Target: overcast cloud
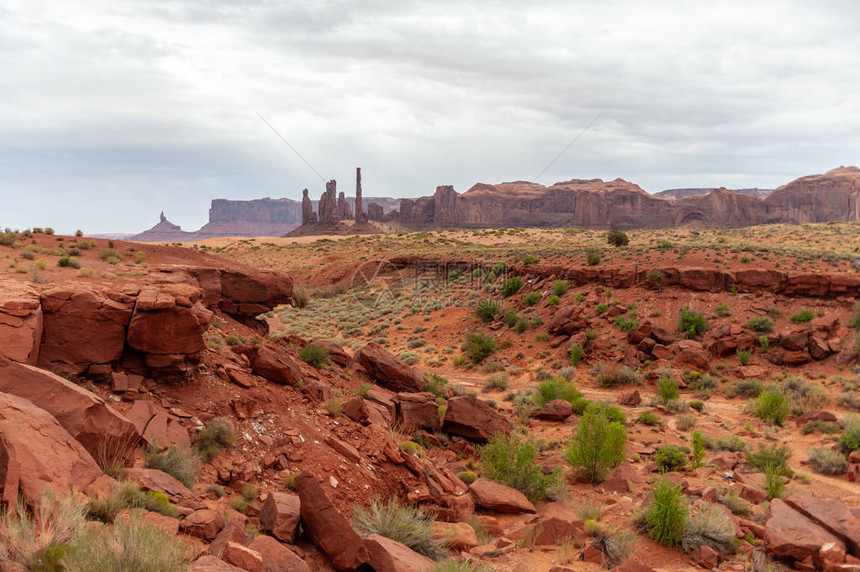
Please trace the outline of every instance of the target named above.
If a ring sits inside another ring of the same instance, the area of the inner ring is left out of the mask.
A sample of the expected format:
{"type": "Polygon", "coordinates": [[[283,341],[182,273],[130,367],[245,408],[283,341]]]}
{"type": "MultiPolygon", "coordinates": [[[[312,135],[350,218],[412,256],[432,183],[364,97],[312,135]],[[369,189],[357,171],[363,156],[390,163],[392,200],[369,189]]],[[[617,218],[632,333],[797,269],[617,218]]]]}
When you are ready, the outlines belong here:
{"type": "Polygon", "coordinates": [[[354,167],[362,166],[365,194],[404,197],[430,195],[438,184],[453,184],[461,193],[477,182],[532,180],[597,114],[604,114],[538,181],[544,184],[575,178],[627,179],[652,192],[675,187],[774,187],[801,176],[860,162],[860,33],[860,3],[853,1],[792,2],[566,1],[535,3],[495,0],[474,3],[403,0],[274,2],[249,0],[161,1],[6,0],[0,9],[0,227],[52,226],[61,232],[138,232],[156,223],[159,210],[188,231],[204,225],[212,198],[300,197],[305,186],[316,199],[325,185],[256,115],[259,111],[326,178],[337,178],[340,189],[352,194],[354,167]]]}

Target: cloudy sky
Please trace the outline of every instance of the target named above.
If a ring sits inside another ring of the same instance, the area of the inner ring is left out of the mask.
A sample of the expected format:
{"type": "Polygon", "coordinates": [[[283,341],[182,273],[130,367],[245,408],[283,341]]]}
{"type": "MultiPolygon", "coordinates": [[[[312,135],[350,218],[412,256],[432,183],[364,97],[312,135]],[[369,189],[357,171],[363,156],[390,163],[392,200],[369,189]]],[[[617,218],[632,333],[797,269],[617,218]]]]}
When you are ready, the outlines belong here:
{"type": "Polygon", "coordinates": [[[539,2],[488,0],[482,2],[395,0],[278,2],[274,0],[100,1],[3,0],[0,17],[0,227],[52,226],[61,232],[138,232],[156,223],[160,211],[189,231],[206,223],[211,198],[300,197],[305,186],[318,198],[324,182],[255,115],[262,114],[325,179],[337,178],[341,190],[352,191],[354,167],[363,167],[365,194],[405,197],[431,194],[438,184],[453,184],[461,193],[477,182],[532,180],[599,114],[599,120],[537,181],[546,184],[573,178],[627,179],[652,192],[675,187],[774,187],[801,176],[860,162],[860,33],[860,3],[853,0],[812,2],[575,1],[539,2]]]}

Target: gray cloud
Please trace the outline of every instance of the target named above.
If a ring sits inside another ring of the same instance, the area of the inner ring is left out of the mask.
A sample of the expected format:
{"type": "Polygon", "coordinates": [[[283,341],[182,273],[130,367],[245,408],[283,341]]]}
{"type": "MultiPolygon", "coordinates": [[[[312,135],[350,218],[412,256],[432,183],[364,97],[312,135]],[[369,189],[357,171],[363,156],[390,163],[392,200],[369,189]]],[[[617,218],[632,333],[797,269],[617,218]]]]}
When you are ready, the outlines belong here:
{"type": "Polygon", "coordinates": [[[547,2],[531,5],[505,0],[478,3],[369,1],[271,2],[238,0],[118,2],[105,11],[81,0],[61,4],[15,0],[0,9],[0,109],[0,193],[4,202],[0,226],[50,225],[62,230],[139,231],[153,223],[160,209],[188,229],[205,223],[210,198],[299,197],[304,186],[319,194],[323,184],[252,112],[257,109],[326,177],[336,178],[349,190],[354,166],[362,165],[368,193],[409,197],[432,193],[437,184],[454,184],[461,192],[474,183],[533,178],[600,111],[603,117],[539,181],[546,184],[572,178],[626,178],[653,192],[675,186],[774,186],[803,175],[858,161],[860,114],[856,97],[860,76],[854,63],[860,42],[854,29],[860,6],[847,0],[813,4],[797,1],[694,3],[675,1],[547,2]]]}

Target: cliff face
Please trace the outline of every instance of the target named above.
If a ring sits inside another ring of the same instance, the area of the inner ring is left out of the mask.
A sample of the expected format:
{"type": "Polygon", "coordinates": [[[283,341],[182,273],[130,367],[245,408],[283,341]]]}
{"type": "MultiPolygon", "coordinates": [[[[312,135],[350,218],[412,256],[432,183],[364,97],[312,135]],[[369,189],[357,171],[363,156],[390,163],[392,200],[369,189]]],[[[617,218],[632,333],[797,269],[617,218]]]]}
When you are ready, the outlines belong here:
{"type": "Polygon", "coordinates": [[[523,181],[493,185],[478,183],[463,194],[458,193],[450,186],[439,186],[433,196],[401,201],[400,211],[389,213],[388,218],[410,227],[421,228],[519,226],[569,226],[591,228],[659,228],[690,224],[714,227],[732,227],[781,222],[791,223],[860,220],[860,169],[850,167],[836,169],[823,175],[801,178],[760,198],[760,193],[730,191],[723,188],[670,201],[647,193],[635,184],[619,179],[608,182],[597,179],[560,182],[548,187],[523,181]]]}

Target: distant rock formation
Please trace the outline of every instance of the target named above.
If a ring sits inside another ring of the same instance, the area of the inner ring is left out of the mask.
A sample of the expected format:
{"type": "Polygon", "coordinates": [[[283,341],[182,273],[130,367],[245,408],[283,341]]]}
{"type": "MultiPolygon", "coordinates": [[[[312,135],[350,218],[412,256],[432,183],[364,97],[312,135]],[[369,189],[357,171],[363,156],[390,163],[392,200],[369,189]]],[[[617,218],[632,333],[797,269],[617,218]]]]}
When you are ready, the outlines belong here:
{"type": "Polygon", "coordinates": [[[402,200],[400,209],[386,214],[384,218],[410,228],[474,228],[504,226],[538,227],[631,228],[660,228],[691,224],[713,227],[735,227],[778,222],[792,223],[860,220],[860,168],[842,167],[821,175],[802,178],[777,189],[764,198],[721,188],[675,200],[667,200],[647,193],[635,184],[619,179],[608,182],[597,179],[560,182],[549,187],[522,181],[495,185],[477,184],[461,195],[450,186],[439,186],[433,196],[402,200]]]}
{"type": "Polygon", "coordinates": [[[363,210],[363,202],[361,180],[361,167],[356,167],[356,181],[355,204],[355,222],[360,225],[368,222],[367,214],[363,210]]]}
{"type": "Polygon", "coordinates": [[[345,194],[342,190],[339,194],[336,211],[338,220],[352,220],[353,218],[352,212],[349,204],[346,199],[345,194]]]}
{"type": "Polygon", "coordinates": [[[367,216],[370,221],[374,221],[381,222],[384,216],[384,212],[383,208],[379,203],[375,202],[369,202],[367,209],[367,216]]]}
{"type": "Polygon", "coordinates": [[[303,189],[302,208],[302,224],[311,224],[317,222],[317,215],[313,208],[313,204],[309,197],[309,192],[307,188],[303,189]]]}
{"type": "Polygon", "coordinates": [[[180,226],[174,224],[168,221],[163,211],[160,213],[160,221],[156,225],[144,232],[129,238],[131,240],[146,242],[172,242],[193,240],[194,233],[184,232],[180,226]]]}
{"type": "MultiPolygon", "coordinates": [[[[676,200],[697,195],[706,195],[717,188],[680,188],[678,189],[668,189],[660,192],[654,193],[654,196],[670,200],[676,200]]],[[[767,197],[774,189],[745,188],[747,189],[730,189],[734,192],[747,195],[755,196],[761,198],[767,197]]]]}

